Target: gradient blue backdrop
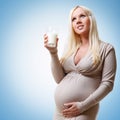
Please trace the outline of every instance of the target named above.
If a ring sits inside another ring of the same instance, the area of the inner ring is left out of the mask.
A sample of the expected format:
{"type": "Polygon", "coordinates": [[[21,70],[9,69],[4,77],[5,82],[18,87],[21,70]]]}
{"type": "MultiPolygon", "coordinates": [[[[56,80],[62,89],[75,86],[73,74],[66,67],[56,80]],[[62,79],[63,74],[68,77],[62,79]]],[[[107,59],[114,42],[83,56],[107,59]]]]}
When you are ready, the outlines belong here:
{"type": "Polygon", "coordinates": [[[101,102],[101,106],[100,111],[98,115],[98,120],[120,120],[120,74],[120,56],[119,52],[120,40],[120,12],[119,7],[120,3],[119,0],[62,0],[58,1],[54,0],[0,0],[0,120],[52,120],[52,118],[55,106],[54,101],[54,92],[56,85],[52,77],[50,69],[50,57],[47,50],[43,46],[43,34],[47,31],[49,26],[51,26],[58,32],[60,40],[59,41],[59,55],[61,55],[62,51],[63,44],[66,37],[68,20],[68,15],[71,8],[77,5],[83,5],[89,7],[93,12],[96,18],[98,24],[98,28],[101,39],[114,45],[116,51],[117,61],[117,71],[115,83],[113,91],[105,98],[101,102]]]}

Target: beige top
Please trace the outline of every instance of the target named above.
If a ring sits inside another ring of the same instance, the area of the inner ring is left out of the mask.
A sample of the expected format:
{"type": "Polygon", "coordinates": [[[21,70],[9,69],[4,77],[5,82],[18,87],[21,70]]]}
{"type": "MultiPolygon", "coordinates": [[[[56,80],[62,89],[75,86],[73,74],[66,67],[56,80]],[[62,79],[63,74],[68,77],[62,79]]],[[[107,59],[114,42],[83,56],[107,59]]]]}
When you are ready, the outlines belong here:
{"type": "Polygon", "coordinates": [[[113,46],[108,43],[102,42],[101,41],[100,48],[100,54],[101,60],[100,58],[100,63],[96,65],[93,65],[91,50],[85,56],[85,57],[80,60],[77,65],[75,65],[74,60],[75,53],[68,58],[61,66],[60,64],[57,55],[54,55],[50,58],[52,58],[52,71],[54,78],[57,83],[59,83],[55,91],[55,102],[58,110],[61,111],[63,108],[64,103],[71,102],[79,102],[79,106],[81,110],[81,113],[87,110],[88,110],[95,105],[109,93],[113,88],[116,70],[116,59],[115,52],[113,46]]]}

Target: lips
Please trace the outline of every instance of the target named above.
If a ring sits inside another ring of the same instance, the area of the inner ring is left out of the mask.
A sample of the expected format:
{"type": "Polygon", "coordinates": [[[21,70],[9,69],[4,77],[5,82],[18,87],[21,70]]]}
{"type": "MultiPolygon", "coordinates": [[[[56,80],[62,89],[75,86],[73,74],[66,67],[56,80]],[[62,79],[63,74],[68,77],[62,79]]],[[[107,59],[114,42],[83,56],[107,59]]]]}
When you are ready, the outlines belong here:
{"type": "Polygon", "coordinates": [[[77,29],[82,30],[84,26],[85,25],[81,25],[77,26],[77,29]]]}

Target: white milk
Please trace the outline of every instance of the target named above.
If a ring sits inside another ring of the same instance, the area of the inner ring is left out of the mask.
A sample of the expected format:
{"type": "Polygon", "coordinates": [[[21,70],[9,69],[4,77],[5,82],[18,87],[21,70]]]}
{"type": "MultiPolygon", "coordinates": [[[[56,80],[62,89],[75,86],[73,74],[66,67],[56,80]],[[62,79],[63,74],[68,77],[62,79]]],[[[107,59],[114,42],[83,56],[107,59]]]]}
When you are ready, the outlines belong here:
{"type": "Polygon", "coordinates": [[[48,46],[52,47],[56,47],[57,34],[54,30],[53,31],[51,27],[49,27],[49,32],[47,33],[48,37],[48,46]]]}

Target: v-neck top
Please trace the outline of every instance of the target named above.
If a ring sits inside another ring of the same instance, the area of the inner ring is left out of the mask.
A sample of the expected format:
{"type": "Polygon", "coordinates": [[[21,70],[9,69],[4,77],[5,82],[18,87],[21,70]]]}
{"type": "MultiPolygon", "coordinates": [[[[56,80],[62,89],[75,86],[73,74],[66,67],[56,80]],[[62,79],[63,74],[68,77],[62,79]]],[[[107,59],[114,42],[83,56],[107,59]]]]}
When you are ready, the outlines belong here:
{"type": "Polygon", "coordinates": [[[85,54],[83,54],[85,55],[81,57],[77,62],[78,63],[75,63],[75,59],[78,53],[80,48],[79,47],[76,51],[76,52],[73,53],[74,63],[76,66],[86,55],[87,57],[87,55],[89,51],[89,47],[87,50],[85,54]]]}
{"type": "MultiPolygon", "coordinates": [[[[90,51],[88,51],[84,57],[75,65],[74,60],[75,53],[74,53],[68,58],[65,61],[62,65],[66,75],[61,81],[56,88],[55,93],[55,102],[58,110],[61,111],[62,111],[63,108],[65,103],[79,101],[79,102],[82,101],[86,100],[92,93],[94,97],[94,93],[98,87],[102,84],[103,84],[109,87],[110,88],[112,87],[114,80],[116,68],[116,62],[114,49],[112,45],[108,43],[102,42],[101,41],[100,48],[100,61],[98,64],[94,65],[93,62],[92,52],[90,51]],[[108,84],[109,83],[111,84],[108,84]]],[[[103,95],[102,95],[99,97],[103,97],[103,95]]],[[[94,98],[95,97],[91,98],[94,99],[94,98]]],[[[62,120],[61,118],[60,120],[62,120]]],[[[99,95],[99,92],[98,93],[99,95]]]]}

